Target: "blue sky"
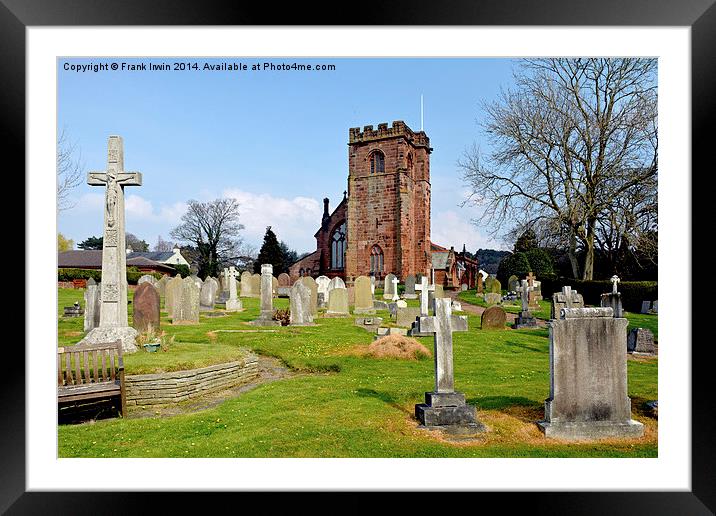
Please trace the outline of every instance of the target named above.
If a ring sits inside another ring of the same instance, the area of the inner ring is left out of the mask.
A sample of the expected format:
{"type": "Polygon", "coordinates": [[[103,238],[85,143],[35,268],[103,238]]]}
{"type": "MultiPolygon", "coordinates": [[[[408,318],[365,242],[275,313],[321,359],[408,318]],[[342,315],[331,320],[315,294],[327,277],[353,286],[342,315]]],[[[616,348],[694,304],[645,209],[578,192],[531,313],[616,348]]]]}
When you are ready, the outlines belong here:
{"type": "MultiPolygon", "coordinates": [[[[500,242],[490,241],[487,229],[469,223],[479,213],[473,208],[458,206],[466,193],[456,162],[473,142],[487,148],[477,122],[481,117],[481,102],[496,99],[502,87],[511,87],[514,61],[505,59],[308,59],[279,58],[187,59],[191,63],[247,63],[249,71],[119,71],[79,72],[64,69],[66,64],[172,62],[178,59],[101,59],[58,59],[58,124],[77,145],[86,171],[105,169],[107,136],[118,133],[125,141],[125,169],[143,173],[143,186],[126,188],[127,230],[153,245],[159,235],[170,241],[169,231],[179,224],[187,199],[208,200],[231,195],[239,200],[244,240],[259,247],[266,225],[271,225],[279,237],[299,252],[315,250],[314,234],[320,223],[323,197],[330,197],[331,209],[339,202],[347,184],[347,145],[349,128],[403,120],[414,130],[420,130],[420,94],[424,95],[424,128],[431,140],[432,241],[445,246],[503,248],[500,242]],[[336,64],[335,71],[250,71],[255,62],[314,64],[336,64]]],[[[84,180],[71,194],[77,206],[59,214],[58,231],[77,243],[92,235],[102,235],[102,188],[88,186],[84,180]]]]}

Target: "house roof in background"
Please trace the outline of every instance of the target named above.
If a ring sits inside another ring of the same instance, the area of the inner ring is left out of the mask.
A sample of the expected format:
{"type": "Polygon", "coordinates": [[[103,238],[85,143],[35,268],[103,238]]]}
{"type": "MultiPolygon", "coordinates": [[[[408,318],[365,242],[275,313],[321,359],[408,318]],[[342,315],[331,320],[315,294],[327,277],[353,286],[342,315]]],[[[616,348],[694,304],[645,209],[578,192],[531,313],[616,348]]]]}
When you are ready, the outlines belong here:
{"type": "MultiPolygon", "coordinates": [[[[102,250],[71,250],[58,253],[58,268],[102,268],[102,250]]],[[[141,256],[132,257],[128,256],[126,262],[127,266],[148,267],[169,272],[176,270],[172,266],[141,256]]]]}

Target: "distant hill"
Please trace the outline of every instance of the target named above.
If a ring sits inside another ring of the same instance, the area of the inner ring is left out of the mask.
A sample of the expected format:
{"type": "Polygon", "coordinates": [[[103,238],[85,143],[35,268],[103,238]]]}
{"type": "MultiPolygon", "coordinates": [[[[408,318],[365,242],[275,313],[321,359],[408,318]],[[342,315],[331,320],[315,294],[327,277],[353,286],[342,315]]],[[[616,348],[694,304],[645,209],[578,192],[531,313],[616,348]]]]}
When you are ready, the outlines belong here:
{"type": "Polygon", "coordinates": [[[491,274],[496,274],[500,262],[504,256],[511,254],[509,251],[502,251],[490,249],[479,249],[475,254],[475,256],[479,262],[479,268],[491,274]]]}

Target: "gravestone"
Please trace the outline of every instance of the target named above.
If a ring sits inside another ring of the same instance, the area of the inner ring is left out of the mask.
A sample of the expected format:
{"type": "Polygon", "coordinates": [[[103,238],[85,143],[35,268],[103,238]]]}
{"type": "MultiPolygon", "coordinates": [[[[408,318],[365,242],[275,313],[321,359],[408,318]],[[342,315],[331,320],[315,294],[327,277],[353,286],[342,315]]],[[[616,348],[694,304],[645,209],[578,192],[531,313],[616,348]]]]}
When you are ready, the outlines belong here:
{"type": "Polygon", "coordinates": [[[393,288],[393,292],[392,301],[397,302],[400,298],[398,292],[399,279],[395,276],[392,280],[393,288]]]}
{"type": "Polygon", "coordinates": [[[278,296],[278,279],[274,276],[272,276],[271,281],[271,285],[272,297],[277,298],[278,296]]]}
{"type": "Polygon", "coordinates": [[[261,264],[260,287],[260,313],[259,318],[252,321],[251,324],[258,326],[276,326],[282,324],[278,321],[273,319],[274,310],[273,309],[273,266],[270,264],[261,264]]]}
{"type": "Polygon", "coordinates": [[[260,298],[262,285],[261,284],[261,274],[256,273],[251,276],[250,280],[251,286],[251,293],[250,297],[256,298],[260,298]]]}
{"type": "Polygon", "coordinates": [[[425,403],[415,405],[415,415],[422,425],[431,429],[458,430],[473,432],[484,431],[484,426],[477,420],[476,407],[466,404],[464,393],[455,391],[454,386],[453,357],[453,340],[452,333],[456,331],[468,331],[467,316],[455,316],[451,314],[451,299],[436,298],[435,303],[435,316],[421,316],[416,320],[417,328],[420,333],[434,333],[435,386],[434,391],[425,393],[425,403]]]}
{"type": "Polygon", "coordinates": [[[521,310],[513,326],[514,329],[527,328],[533,328],[537,327],[536,321],[529,308],[529,293],[531,289],[526,279],[521,280],[521,287],[518,287],[518,293],[520,294],[521,304],[521,310]]]}
{"type": "Polygon", "coordinates": [[[133,294],[133,327],[140,333],[152,331],[158,331],[160,327],[160,298],[158,290],[153,286],[151,282],[147,281],[140,284],[133,294]]]}
{"type": "Polygon", "coordinates": [[[219,289],[219,284],[213,277],[207,277],[202,286],[200,292],[200,310],[207,311],[212,311],[216,300],[216,296],[219,289]]]}
{"type": "Polygon", "coordinates": [[[461,291],[467,291],[469,287],[468,286],[466,283],[462,283],[461,286],[461,291]]]}
{"type": "Polygon", "coordinates": [[[385,277],[384,282],[383,299],[388,300],[393,300],[394,295],[396,292],[396,285],[393,280],[397,279],[395,275],[390,273],[385,277]]]}
{"type": "Polygon", "coordinates": [[[630,353],[634,353],[655,354],[656,350],[654,340],[654,336],[650,329],[642,328],[634,328],[629,333],[627,339],[627,351],[630,353]]]}
{"type": "Polygon", "coordinates": [[[460,301],[454,300],[452,302],[452,310],[455,311],[463,311],[462,308],[460,301]]]}
{"type": "Polygon", "coordinates": [[[439,298],[444,298],[444,289],[443,285],[439,284],[435,284],[433,291],[429,291],[428,304],[431,310],[433,309],[433,303],[434,299],[439,298]]]}
{"type": "Polygon", "coordinates": [[[550,346],[550,392],[545,404],[545,418],[537,424],[545,436],[563,439],[629,438],[642,437],[644,429],[642,424],[631,419],[631,403],[627,393],[626,329],[629,322],[623,318],[614,318],[612,308],[602,308],[564,308],[560,310],[559,318],[552,320],[549,328],[550,346]]]}
{"type": "Polygon", "coordinates": [[[342,278],[338,277],[335,277],[330,280],[328,287],[329,292],[336,288],[346,288],[346,285],[342,278]]]}
{"type": "Polygon", "coordinates": [[[145,282],[149,282],[150,283],[154,286],[156,286],[157,279],[152,275],[150,274],[145,274],[138,279],[137,284],[138,285],[140,285],[145,282]]]}
{"type": "Polygon", "coordinates": [[[640,314],[646,314],[650,313],[651,306],[651,302],[649,301],[643,301],[642,303],[641,310],[640,314]]]}
{"type": "Polygon", "coordinates": [[[614,317],[620,318],[623,317],[623,310],[621,298],[621,295],[618,291],[617,284],[621,281],[618,276],[615,275],[611,277],[612,287],[612,291],[601,295],[600,303],[601,307],[611,307],[614,313],[614,317]]]}
{"type": "Polygon", "coordinates": [[[478,295],[483,293],[484,289],[483,284],[483,280],[482,275],[478,273],[477,278],[476,294],[478,295]]]}
{"type": "Polygon", "coordinates": [[[398,307],[396,314],[396,320],[395,324],[399,327],[411,328],[417,317],[420,317],[420,307],[398,307]]]}
{"type": "Polygon", "coordinates": [[[394,302],[397,308],[405,308],[408,306],[406,301],[402,299],[400,299],[394,302]]]}
{"type": "Polygon", "coordinates": [[[519,278],[515,275],[511,275],[508,280],[508,285],[507,287],[508,291],[513,292],[517,292],[517,288],[519,287],[520,281],[519,283],[519,278]]]}
{"type": "Polygon", "coordinates": [[[327,314],[335,316],[349,316],[348,289],[336,287],[330,291],[330,297],[329,297],[327,314]]]}
{"type": "Polygon", "coordinates": [[[312,277],[308,276],[303,276],[300,280],[305,286],[309,288],[311,292],[310,301],[310,308],[312,316],[315,319],[318,313],[317,304],[317,283],[312,277]]]}
{"type": "Polygon", "coordinates": [[[481,329],[505,329],[506,321],[506,312],[501,306],[490,306],[481,314],[481,329]]]}
{"type": "Polygon", "coordinates": [[[375,291],[375,286],[376,280],[374,275],[371,275],[369,279],[370,279],[371,296],[372,295],[374,295],[375,291]]]}
{"type": "Polygon", "coordinates": [[[319,307],[324,308],[326,307],[329,297],[329,286],[331,279],[324,275],[320,275],[315,279],[317,290],[317,302],[319,307]]]}
{"type": "Polygon", "coordinates": [[[181,276],[177,275],[167,282],[165,297],[165,309],[171,319],[177,301],[180,299],[183,282],[181,276]]]}
{"type": "Polygon", "coordinates": [[[541,290],[541,281],[537,280],[536,279],[533,283],[534,291],[534,297],[535,301],[542,301],[543,299],[542,293],[541,290]]]}
{"type": "Polygon", "coordinates": [[[651,311],[656,314],[658,314],[658,300],[654,300],[652,304],[652,308],[651,311]]]}
{"type": "Polygon", "coordinates": [[[252,297],[252,282],[251,280],[252,276],[249,271],[245,271],[241,274],[240,286],[241,284],[240,291],[240,297],[252,297]]]}
{"type": "Polygon", "coordinates": [[[100,318],[99,325],[89,331],[79,344],[92,344],[121,341],[124,353],[137,352],[136,341],[137,331],[128,325],[127,300],[125,219],[124,196],[124,188],[128,186],[142,186],[142,175],[138,172],[125,172],[124,166],[123,142],[121,136],[110,136],[108,141],[107,168],[105,172],[88,172],[87,185],[105,187],[102,259],[102,281],[100,287],[100,318]]]}
{"type": "Polygon", "coordinates": [[[360,276],[354,280],[355,295],[354,310],[354,314],[374,314],[375,310],[373,305],[373,301],[371,289],[371,280],[366,276],[360,276]]]}
{"type": "Polygon", "coordinates": [[[405,289],[403,297],[406,299],[417,299],[418,295],[417,296],[415,288],[416,282],[416,277],[412,274],[405,277],[405,289]]]}
{"type": "Polygon", "coordinates": [[[489,292],[485,294],[484,295],[484,299],[485,303],[489,306],[501,304],[502,300],[502,296],[501,295],[496,293],[489,292]]]}
{"type": "Polygon", "coordinates": [[[200,291],[194,279],[190,277],[183,278],[179,296],[175,301],[172,316],[172,324],[197,324],[199,321],[199,305],[200,291]]]}
{"type": "Polygon", "coordinates": [[[290,325],[312,325],[314,320],[311,311],[311,290],[303,282],[299,280],[290,288],[289,302],[290,308],[290,325]]]}
{"type": "Polygon", "coordinates": [[[539,310],[540,308],[537,298],[535,283],[536,283],[536,279],[533,273],[530,271],[526,278],[530,287],[528,295],[528,305],[530,310],[539,310]]]}
{"type": "Polygon", "coordinates": [[[157,282],[155,286],[157,289],[161,297],[164,297],[166,294],[166,286],[168,282],[170,279],[170,277],[166,275],[163,275],[157,282]]]}
{"type": "Polygon", "coordinates": [[[226,278],[228,278],[229,296],[225,303],[225,307],[226,311],[230,312],[243,311],[242,301],[237,295],[237,283],[235,280],[237,271],[234,266],[230,266],[227,270],[226,278]]]}
{"type": "Polygon", "coordinates": [[[552,297],[550,319],[555,319],[559,317],[560,311],[563,308],[584,308],[584,303],[583,296],[575,290],[572,290],[570,286],[562,286],[562,292],[554,293],[552,297]]]}
{"type": "Polygon", "coordinates": [[[189,277],[193,280],[199,291],[200,292],[203,285],[203,280],[197,276],[196,272],[189,277]]]}
{"type": "Polygon", "coordinates": [[[87,279],[86,289],[84,295],[85,308],[84,311],[84,331],[87,332],[99,325],[101,304],[100,297],[100,286],[91,278],[87,279]]]}
{"type": "Polygon", "coordinates": [[[278,297],[290,297],[291,280],[289,275],[286,273],[281,273],[278,277],[278,297]]]}
{"type": "Polygon", "coordinates": [[[484,286],[485,290],[486,293],[493,292],[493,286],[496,279],[493,275],[489,275],[485,280],[484,286]]]}
{"type": "Polygon", "coordinates": [[[428,316],[430,307],[430,295],[435,291],[435,285],[428,285],[428,277],[422,276],[419,284],[415,286],[415,290],[419,292],[420,302],[420,316],[428,316]]]}

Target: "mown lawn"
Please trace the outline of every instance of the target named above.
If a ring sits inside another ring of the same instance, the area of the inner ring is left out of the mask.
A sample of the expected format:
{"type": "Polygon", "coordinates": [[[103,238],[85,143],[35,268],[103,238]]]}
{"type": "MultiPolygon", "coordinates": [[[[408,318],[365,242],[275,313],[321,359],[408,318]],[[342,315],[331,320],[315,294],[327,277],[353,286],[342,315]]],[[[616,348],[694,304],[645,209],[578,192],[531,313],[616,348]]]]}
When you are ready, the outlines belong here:
{"type": "MultiPolygon", "coordinates": [[[[354,352],[372,342],[372,335],[353,325],[353,318],[321,318],[314,327],[281,327],[259,332],[228,332],[216,330],[257,330],[243,323],[258,317],[258,300],[242,298],[246,311],[225,317],[209,318],[202,316],[200,325],[173,327],[164,319],[162,329],[176,338],[166,353],[139,353],[126,356],[128,374],[141,370],[174,368],[179,364],[241,354],[243,348],[282,359],[286,364],[307,374],[263,385],[205,411],[164,418],[114,419],[58,427],[59,456],[67,457],[657,457],[657,421],[644,413],[644,402],[657,399],[657,359],[628,360],[629,388],[635,418],[646,424],[646,435],[639,439],[590,443],[568,443],[546,440],[533,423],[543,417],[543,403],[550,389],[547,329],[490,331],[481,330],[478,317],[468,315],[470,331],[454,334],[455,384],[478,409],[478,416],[490,429],[474,442],[452,442],[437,433],[419,429],[413,416],[415,404],[423,402],[424,391],[432,390],[434,379],[433,360],[404,361],[358,357],[354,352]]],[[[72,344],[82,337],[82,319],[59,319],[59,343],[72,344]]],[[[59,290],[59,314],[76,299],[82,299],[82,290],[59,290]]],[[[421,338],[422,342],[432,350],[432,338],[421,338]]],[[[276,307],[288,306],[286,299],[277,299],[276,307]]]]}

